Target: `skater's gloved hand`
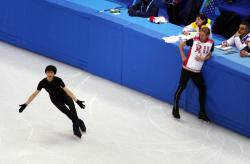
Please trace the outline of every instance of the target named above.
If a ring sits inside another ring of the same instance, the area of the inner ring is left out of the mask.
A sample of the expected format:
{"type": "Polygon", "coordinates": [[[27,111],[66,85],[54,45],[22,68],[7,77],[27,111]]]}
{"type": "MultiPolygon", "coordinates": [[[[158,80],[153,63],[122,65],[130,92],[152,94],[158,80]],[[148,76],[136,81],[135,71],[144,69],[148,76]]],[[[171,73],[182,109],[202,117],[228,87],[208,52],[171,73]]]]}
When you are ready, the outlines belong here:
{"type": "Polygon", "coordinates": [[[80,107],[80,108],[84,109],[85,107],[84,103],[83,105],[84,101],[77,100],[76,102],[80,107]]]}
{"type": "Polygon", "coordinates": [[[22,105],[18,105],[20,106],[19,113],[22,113],[23,111],[27,106],[27,104],[20,104],[22,105]]]}

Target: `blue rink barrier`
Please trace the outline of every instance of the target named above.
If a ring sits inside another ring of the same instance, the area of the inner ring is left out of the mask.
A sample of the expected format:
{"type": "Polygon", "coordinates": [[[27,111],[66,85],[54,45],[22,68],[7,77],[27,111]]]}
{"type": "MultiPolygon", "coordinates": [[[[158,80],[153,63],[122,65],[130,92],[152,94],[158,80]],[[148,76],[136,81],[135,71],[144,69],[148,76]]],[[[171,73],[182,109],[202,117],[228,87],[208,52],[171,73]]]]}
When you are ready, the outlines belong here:
{"type": "MultiPolygon", "coordinates": [[[[142,18],[129,17],[126,10],[122,10],[121,15],[113,15],[107,12],[98,12],[110,8],[114,8],[119,5],[110,1],[89,0],[2,0],[0,8],[0,39],[20,47],[30,50],[59,61],[66,63],[107,79],[149,95],[166,102],[172,103],[174,94],[178,84],[181,67],[181,61],[179,53],[178,44],[165,44],[161,38],[164,36],[176,35],[181,32],[181,28],[171,24],[156,25],[142,18]]],[[[250,59],[247,58],[241,59],[238,54],[225,55],[220,50],[215,50],[211,59],[205,64],[203,72],[207,89],[207,97],[206,106],[208,114],[212,121],[242,134],[246,136],[250,137],[250,109],[249,111],[250,103],[248,100],[250,96],[250,59]]],[[[181,106],[186,110],[192,113],[197,114],[199,110],[197,90],[191,81],[181,99],[181,106]]],[[[221,42],[215,38],[216,44],[221,42]]]]}

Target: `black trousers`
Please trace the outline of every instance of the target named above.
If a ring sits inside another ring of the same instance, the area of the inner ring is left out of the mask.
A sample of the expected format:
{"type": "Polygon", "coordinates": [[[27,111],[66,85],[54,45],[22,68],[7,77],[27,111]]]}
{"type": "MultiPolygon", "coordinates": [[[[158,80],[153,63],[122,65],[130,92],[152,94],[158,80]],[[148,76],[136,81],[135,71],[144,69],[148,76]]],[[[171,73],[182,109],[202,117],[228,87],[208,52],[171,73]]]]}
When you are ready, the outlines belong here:
{"type": "Polygon", "coordinates": [[[200,112],[205,113],[205,105],[206,93],[206,89],[204,83],[203,77],[201,73],[195,73],[187,70],[183,68],[182,68],[180,81],[179,84],[178,88],[175,94],[174,101],[174,105],[178,110],[179,106],[179,100],[182,93],[186,87],[187,84],[190,78],[191,78],[194,83],[197,87],[199,91],[199,98],[200,108],[200,112]]]}
{"type": "Polygon", "coordinates": [[[79,128],[79,118],[78,118],[74,103],[72,99],[67,95],[64,95],[63,98],[59,99],[51,99],[52,103],[63,113],[71,120],[73,124],[73,128],[79,128]]]}
{"type": "Polygon", "coordinates": [[[181,24],[179,17],[180,8],[180,4],[173,5],[171,4],[167,4],[166,7],[167,9],[167,13],[169,18],[169,22],[174,24],[179,25],[181,24]]]}

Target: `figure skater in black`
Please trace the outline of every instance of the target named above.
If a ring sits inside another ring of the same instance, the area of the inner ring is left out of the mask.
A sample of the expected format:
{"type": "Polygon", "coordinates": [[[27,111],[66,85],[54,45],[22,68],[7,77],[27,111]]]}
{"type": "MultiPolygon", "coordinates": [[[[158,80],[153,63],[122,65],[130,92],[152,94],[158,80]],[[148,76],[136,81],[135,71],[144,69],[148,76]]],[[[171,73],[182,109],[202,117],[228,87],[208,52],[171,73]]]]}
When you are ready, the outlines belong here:
{"type": "Polygon", "coordinates": [[[52,103],[72,121],[73,125],[73,132],[77,137],[81,138],[82,135],[81,132],[86,132],[86,128],[84,122],[80,119],[78,118],[77,114],[73,100],[83,109],[85,108],[84,102],[77,99],[75,95],[67,88],[61,78],[55,76],[57,69],[55,66],[50,65],[46,67],[45,72],[47,77],[41,80],[38,85],[36,90],[28,99],[24,104],[18,106],[20,106],[19,113],[23,112],[26,107],[30,104],[43,88],[48,92],[52,103]],[[80,127],[81,131],[79,129],[80,127]]]}

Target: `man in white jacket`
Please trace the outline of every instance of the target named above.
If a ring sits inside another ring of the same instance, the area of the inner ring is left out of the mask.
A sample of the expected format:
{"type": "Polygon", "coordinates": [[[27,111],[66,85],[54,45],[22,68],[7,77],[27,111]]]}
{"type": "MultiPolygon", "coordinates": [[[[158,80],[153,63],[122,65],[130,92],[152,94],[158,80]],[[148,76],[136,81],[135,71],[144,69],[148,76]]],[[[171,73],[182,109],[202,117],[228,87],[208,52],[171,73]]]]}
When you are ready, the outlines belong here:
{"type": "Polygon", "coordinates": [[[227,40],[222,42],[222,46],[225,47],[230,46],[234,46],[238,49],[241,50],[245,47],[246,47],[246,42],[250,36],[250,26],[248,22],[242,22],[240,25],[238,30],[235,35],[234,35],[230,38],[227,40]]]}

